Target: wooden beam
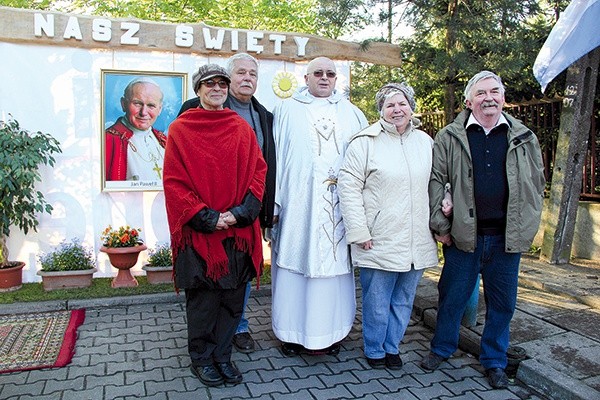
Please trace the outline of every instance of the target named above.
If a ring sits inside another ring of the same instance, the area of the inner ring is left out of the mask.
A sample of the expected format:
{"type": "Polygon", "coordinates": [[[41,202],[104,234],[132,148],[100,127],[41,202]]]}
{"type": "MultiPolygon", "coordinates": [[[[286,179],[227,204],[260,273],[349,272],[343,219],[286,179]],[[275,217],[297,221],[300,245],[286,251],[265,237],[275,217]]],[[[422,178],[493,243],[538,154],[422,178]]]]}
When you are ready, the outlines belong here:
{"type": "Polygon", "coordinates": [[[192,53],[228,57],[237,52],[248,52],[259,58],[296,62],[310,60],[318,56],[324,56],[336,60],[352,60],[396,67],[401,66],[401,52],[399,46],[381,42],[371,42],[366,45],[352,42],[334,40],[306,34],[243,30],[208,26],[204,23],[186,24],[174,24],[131,19],[110,19],[102,17],[0,7],[0,41],[6,42],[116,50],[163,51],[188,54],[192,53]]]}

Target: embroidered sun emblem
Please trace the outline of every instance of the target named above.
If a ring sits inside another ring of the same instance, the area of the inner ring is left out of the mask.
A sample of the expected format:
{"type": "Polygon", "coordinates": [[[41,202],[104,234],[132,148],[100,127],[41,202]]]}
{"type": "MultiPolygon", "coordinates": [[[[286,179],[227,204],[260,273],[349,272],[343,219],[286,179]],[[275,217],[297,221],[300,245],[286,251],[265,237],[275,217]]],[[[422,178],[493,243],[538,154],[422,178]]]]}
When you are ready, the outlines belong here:
{"type": "Polygon", "coordinates": [[[274,92],[278,97],[283,98],[287,98],[291,96],[294,91],[298,86],[297,78],[290,72],[286,71],[279,71],[274,77],[272,83],[272,87],[274,92]]]}

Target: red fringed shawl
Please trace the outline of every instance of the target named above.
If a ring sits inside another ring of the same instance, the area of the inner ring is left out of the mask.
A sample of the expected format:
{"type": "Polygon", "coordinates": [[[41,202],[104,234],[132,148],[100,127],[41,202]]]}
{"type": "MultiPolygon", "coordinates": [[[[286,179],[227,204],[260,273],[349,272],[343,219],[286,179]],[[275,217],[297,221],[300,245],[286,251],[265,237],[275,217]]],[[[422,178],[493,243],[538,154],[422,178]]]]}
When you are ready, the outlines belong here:
{"type": "Polygon", "coordinates": [[[266,167],[253,130],[237,113],[228,109],[217,111],[212,111],[197,108],[188,110],[177,118],[169,127],[164,163],[164,192],[174,260],[184,247],[190,244],[207,264],[207,276],[215,281],[228,273],[228,258],[221,242],[226,238],[235,237],[235,248],[251,256],[258,277],[263,258],[260,228],[258,219],[250,226],[242,228],[232,227],[207,234],[195,231],[186,224],[196,213],[206,207],[214,209],[222,213],[242,203],[244,197],[250,190],[260,201],[264,191],[266,167]]]}

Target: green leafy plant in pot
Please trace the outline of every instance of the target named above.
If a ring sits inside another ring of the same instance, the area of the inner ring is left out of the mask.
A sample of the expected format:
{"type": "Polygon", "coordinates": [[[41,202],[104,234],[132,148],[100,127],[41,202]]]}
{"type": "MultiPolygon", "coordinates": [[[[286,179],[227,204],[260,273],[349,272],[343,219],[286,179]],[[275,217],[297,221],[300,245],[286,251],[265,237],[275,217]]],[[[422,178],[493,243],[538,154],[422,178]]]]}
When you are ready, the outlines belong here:
{"type": "Polygon", "coordinates": [[[43,194],[35,188],[36,183],[41,181],[39,167],[43,165],[54,166],[55,160],[52,154],[61,152],[59,142],[49,134],[39,132],[33,132],[23,129],[18,122],[10,116],[7,120],[0,120],[0,291],[16,290],[22,286],[22,269],[25,263],[17,261],[9,261],[7,242],[12,225],[16,227],[26,234],[31,230],[36,231],[39,223],[37,218],[39,213],[45,212],[50,213],[53,208],[45,199],[43,194]]]}
{"type": "Polygon", "coordinates": [[[173,280],[172,252],[169,244],[163,243],[164,244],[159,244],[154,248],[150,249],[148,253],[149,257],[146,264],[142,268],[146,273],[148,281],[151,284],[171,283],[173,280]]]}
{"type": "Polygon", "coordinates": [[[59,289],[82,288],[91,286],[93,273],[97,271],[95,263],[95,258],[91,249],[82,245],[78,239],[72,239],[70,243],[64,241],[52,252],[39,256],[39,260],[42,268],[37,274],[42,277],[43,286],[46,291],[59,289]]]}

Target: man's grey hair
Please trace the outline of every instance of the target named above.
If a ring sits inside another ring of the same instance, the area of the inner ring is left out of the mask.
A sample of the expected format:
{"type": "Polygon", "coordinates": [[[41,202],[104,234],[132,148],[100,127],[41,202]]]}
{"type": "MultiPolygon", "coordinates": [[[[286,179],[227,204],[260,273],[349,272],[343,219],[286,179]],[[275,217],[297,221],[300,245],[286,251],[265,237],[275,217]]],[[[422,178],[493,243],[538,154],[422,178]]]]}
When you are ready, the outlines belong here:
{"type": "Polygon", "coordinates": [[[235,66],[236,61],[241,60],[248,60],[254,63],[256,67],[257,72],[258,72],[259,66],[258,60],[254,57],[247,53],[237,53],[229,58],[226,67],[228,72],[230,76],[233,74],[233,70],[235,66]]]}
{"type": "Polygon", "coordinates": [[[465,88],[464,93],[465,103],[467,100],[471,100],[471,92],[474,85],[478,82],[482,80],[491,78],[498,82],[500,86],[501,93],[503,96],[505,92],[505,88],[500,77],[494,73],[489,71],[484,70],[474,75],[468,82],[465,88]]]}
{"type": "Polygon", "coordinates": [[[136,84],[151,84],[157,87],[161,93],[160,102],[162,103],[164,95],[160,86],[157,82],[150,78],[146,77],[138,77],[129,82],[125,89],[124,88],[123,98],[128,101],[131,100],[131,95],[133,88],[136,84]]]}

